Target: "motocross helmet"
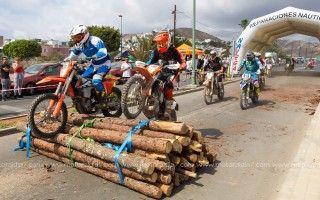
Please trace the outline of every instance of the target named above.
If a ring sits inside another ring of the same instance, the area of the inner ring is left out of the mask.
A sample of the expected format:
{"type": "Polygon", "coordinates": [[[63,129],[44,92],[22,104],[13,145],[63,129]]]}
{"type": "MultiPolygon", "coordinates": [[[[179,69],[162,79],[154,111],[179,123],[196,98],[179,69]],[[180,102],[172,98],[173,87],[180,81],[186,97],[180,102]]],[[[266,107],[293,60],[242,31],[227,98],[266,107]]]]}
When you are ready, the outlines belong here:
{"type": "Polygon", "coordinates": [[[256,57],[260,58],[261,57],[261,53],[260,52],[256,52],[255,55],[256,57]]]}
{"type": "Polygon", "coordinates": [[[248,50],[246,56],[248,61],[253,61],[254,56],[252,50],[248,50]]]}
{"type": "Polygon", "coordinates": [[[89,32],[86,26],[82,25],[77,25],[73,27],[70,33],[71,38],[73,39],[76,44],[75,46],[78,48],[80,48],[85,44],[89,37],[89,32]]]}
{"type": "Polygon", "coordinates": [[[158,33],[157,33],[154,38],[153,41],[155,41],[157,45],[157,50],[158,48],[159,53],[163,53],[169,48],[171,39],[169,31],[162,31],[158,33]]]}
{"type": "Polygon", "coordinates": [[[210,54],[213,60],[216,56],[217,54],[218,53],[214,50],[212,50],[210,53],[210,54]]]}

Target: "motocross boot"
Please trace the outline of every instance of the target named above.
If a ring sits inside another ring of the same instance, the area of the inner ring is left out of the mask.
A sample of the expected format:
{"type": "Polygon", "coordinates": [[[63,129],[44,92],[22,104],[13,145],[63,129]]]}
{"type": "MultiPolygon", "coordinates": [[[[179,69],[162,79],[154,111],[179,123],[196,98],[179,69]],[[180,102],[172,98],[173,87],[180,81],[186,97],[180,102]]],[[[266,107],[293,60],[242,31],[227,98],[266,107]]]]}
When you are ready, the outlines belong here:
{"type": "Polygon", "coordinates": [[[259,87],[255,87],[255,93],[257,96],[258,97],[259,97],[260,89],[259,87]]]}
{"type": "Polygon", "coordinates": [[[106,107],[107,105],[106,104],[107,96],[105,90],[101,90],[103,91],[98,91],[98,95],[100,102],[100,107],[106,107]]]}
{"type": "Polygon", "coordinates": [[[178,110],[178,106],[177,102],[173,99],[171,100],[166,100],[165,104],[166,104],[164,115],[164,118],[169,119],[171,119],[173,109],[174,110],[178,110]]]}

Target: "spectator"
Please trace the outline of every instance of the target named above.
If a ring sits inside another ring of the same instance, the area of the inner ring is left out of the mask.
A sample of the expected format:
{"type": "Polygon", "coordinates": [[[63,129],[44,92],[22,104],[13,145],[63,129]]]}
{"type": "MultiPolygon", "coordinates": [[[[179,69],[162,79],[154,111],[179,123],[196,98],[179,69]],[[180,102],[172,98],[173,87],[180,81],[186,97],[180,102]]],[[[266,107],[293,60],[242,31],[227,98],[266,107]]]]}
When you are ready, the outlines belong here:
{"type": "Polygon", "coordinates": [[[3,102],[7,100],[10,96],[10,92],[5,90],[9,90],[11,85],[10,76],[9,78],[10,64],[8,62],[8,58],[6,57],[2,57],[2,61],[3,63],[1,65],[1,74],[2,92],[2,100],[3,102]]]}
{"type": "MultiPolygon", "coordinates": [[[[183,81],[184,83],[186,81],[187,77],[187,75],[191,73],[192,69],[192,61],[191,56],[189,57],[190,56],[185,57],[187,58],[186,63],[185,77],[183,81]]],[[[191,79],[191,76],[190,77],[191,79]]]]}
{"type": "Polygon", "coordinates": [[[124,59],[124,61],[126,62],[122,63],[121,68],[122,73],[123,71],[122,75],[122,79],[123,78],[127,79],[131,77],[131,67],[128,63],[129,59],[127,58],[124,59]]]}
{"type": "Polygon", "coordinates": [[[14,99],[18,99],[16,98],[18,97],[22,98],[22,84],[24,76],[24,71],[23,66],[20,61],[21,61],[19,57],[15,57],[14,61],[15,61],[12,65],[14,72],[14,99]]]}

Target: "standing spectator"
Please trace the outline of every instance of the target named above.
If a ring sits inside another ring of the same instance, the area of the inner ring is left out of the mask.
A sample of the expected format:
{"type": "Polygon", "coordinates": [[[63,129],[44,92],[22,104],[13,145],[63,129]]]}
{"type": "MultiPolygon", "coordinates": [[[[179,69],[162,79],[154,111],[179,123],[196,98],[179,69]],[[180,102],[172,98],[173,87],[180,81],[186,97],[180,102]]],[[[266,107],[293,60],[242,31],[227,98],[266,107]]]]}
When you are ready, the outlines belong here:
{"type": "Polygon", "coordinates": [[[18,97],[22,98],[22,84],[24,76],[24,71],[23,66],[20,61],[21,61],[19,57],[15,57],[14,61],[15,61],[12,65],[14,72],[14,99],[18,99],[16,98],[18,97]]]}
{"type": "MultiPolygon", "coordinates": [[[[186,64],[185,77],[183,81],[184,83],[186,81],[187,77],[187,75],[191,73],[192,69],[192,62],[191,57],[187,56],[186,59],[187,57],[186,64]]],[[[191,79],[191,76],[190,77],[191,79]]]]}
{"type": "Polygon", "coordinates": [[[203,81],[203,78],[201,73],[203,70],[204,59],[202,55],[199,55],[198,58],[197,66],[197,70],[196,73],[197,71],[197,76],[199,79],[199,81],[203,81]]]}
{"type": "Polygon", "coordinates": [[[3,63],[1,65],[1,74],[2,92],[2,100],[3,102],[7,100],[10,96],[10,92],[5,90],[9,90],[10,88],[11,83],[9,75],[10,68],[10,64],[8,62],[8,58],[6,57],[2,57],[2,61],[3,63]]]}
{"type": "Polygon", "coordinates": [[[128,63],[129,59],[127,58],[124,59],[125,63],[124,61],[121,66],[121,71],[123,72],[122,74],[122,78],[127,79],[131,77],[131,67],[128,63]]]}
{"type": "Polygon", "coordinates": [[[228,59],[225,57],[224,56],[222,63],[223,62],[224,69],[224,73],[223,77],[224,75],[224,80],[226,80],[226,78],[228,75],[228,68],[230,64],[229,59],[228,59]]]}

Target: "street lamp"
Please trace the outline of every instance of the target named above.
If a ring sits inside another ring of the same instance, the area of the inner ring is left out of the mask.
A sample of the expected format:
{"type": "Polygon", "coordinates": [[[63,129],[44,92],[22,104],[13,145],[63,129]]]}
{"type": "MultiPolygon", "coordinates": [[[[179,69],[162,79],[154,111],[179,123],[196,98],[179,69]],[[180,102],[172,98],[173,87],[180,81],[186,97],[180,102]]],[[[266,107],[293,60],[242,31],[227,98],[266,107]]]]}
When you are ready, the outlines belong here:
{"type": "Polygon", "coordinates": [[[121,19],[121,26],[120,33],[121,31],[120,45],[120,58],[122,61],[122,15],[118,15],[121,19]]]}

